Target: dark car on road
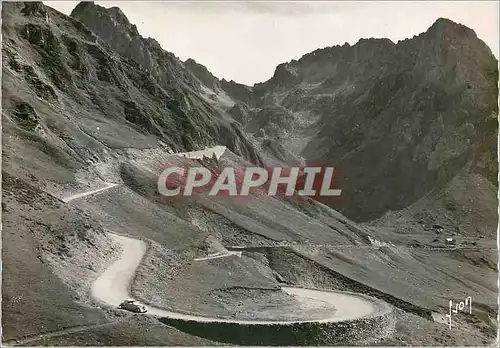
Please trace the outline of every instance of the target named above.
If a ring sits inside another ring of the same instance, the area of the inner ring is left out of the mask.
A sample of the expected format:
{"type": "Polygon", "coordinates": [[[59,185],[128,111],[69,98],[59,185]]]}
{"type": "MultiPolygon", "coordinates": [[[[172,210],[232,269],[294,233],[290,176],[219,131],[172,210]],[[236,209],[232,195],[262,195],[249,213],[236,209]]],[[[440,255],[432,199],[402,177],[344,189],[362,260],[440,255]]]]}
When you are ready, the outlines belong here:
{"type": "Polygon", "coordinates": [[[143,304],[131,299],[122,302],[118,307],[120,309],[124,309],[132,312],[139,313],[143,313],[147,312],[147,307],[143,304]]]}

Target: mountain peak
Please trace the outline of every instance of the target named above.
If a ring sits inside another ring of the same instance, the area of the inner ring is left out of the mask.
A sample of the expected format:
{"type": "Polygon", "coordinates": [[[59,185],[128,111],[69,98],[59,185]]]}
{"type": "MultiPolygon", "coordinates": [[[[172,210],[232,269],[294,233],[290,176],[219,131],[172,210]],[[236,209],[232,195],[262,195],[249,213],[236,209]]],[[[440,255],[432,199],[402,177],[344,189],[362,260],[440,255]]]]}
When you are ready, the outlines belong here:
{"type": "Polygon", "coordinates": [[[463,26],[459,23],[455,22],[454,21],[444,17],[440,17],[435,21],[431,27],[434,26],[463,26]]]}
{"type": "Polygon", "coordinates": [[[426,33],[432,35],[437,35],[441,37],[447,37],[453,39],[461,37],[467,37],[472,38],[477,36],[474,30],[462,24],[458,23],[446,18],[441,17],[437,19],[427,31],[426,33]]]}
{"type": "Polygon", "coordinates": [[[75,17],[75,15],[82,12],[92,8],[99,7],[100,7],[93,2],[95,1],[82,1],[78,3],[78,4],[72,11],[70,15],[71,17],[75,17]]]}
{"type": "Polygon", "coordinates": [[[215,91],[215,90],[220,89],[219,82],[217,78],[203,65],[197,62],[193,58],[189,58],[184,61],[184,66],[203,84],[207,87],[215,91]]]}
{"type": "Polygon", "coordinates": [[[105,8],[105,7],[98,5],[93,2],[86,2],[82,1],[74,8],[70,15],[72,18],[92,17],[95,19],[106,19],[110,21],[115,25],[121,26],[127,29],[131,29],[138,34],[134,24],[133,26],[125,15],[120,8],[116,7],[105,8]]]}
{"type": "Polygon", "coordinates": [[[24,15],[42,18],[46,18],[47,14],[45,7],[42,2],[38,1],[34,1],[36,2],[29,2],[25,3],[23,8],[21,11],[24,15]]]}
{"type": "Polygon", "coordinates": [[[85,2],[81,2],[75,7],[70,16],[84,24],[112,48],[117,53],[122,56],[132,60],[141,65],[143,69],[154,74],[157,79],[165,86],[184,84],[196,89],[197,84],[193,76],[182,65],[179,59],[173,54],[164,50],[156,40],[152,38],[143,38],[139,32],[136,25],[131,23],[125,14],[117,7],[106,8],[93,3],[85,2]]]}

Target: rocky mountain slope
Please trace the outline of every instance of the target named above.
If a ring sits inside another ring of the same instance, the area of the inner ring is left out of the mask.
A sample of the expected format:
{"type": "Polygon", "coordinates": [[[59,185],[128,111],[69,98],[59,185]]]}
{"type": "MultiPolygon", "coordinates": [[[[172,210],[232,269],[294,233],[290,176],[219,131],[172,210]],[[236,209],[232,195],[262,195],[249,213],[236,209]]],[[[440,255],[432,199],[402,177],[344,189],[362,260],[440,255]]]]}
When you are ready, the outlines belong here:
{"type": "MultiPolygon", "coordinates": [[[[441,18],[425,33],[396,45],[386,40],[361,40],[357,45],[322,49],[278,67],[272,80],[251,87],[219,79],[194,60],[182,62],[152,39],[144,39],[118,8],[106,8],[90,3],[80,3],[69,17],[39,3],[3,3],[2,92],[2,258],[2,296],[3,338],[11,344],[76,345],[208,345],[237,342],[231,333],[215,341],[192,328],[176,329],[150,318],[129,314],[103,305],[90,295],[92,283],[122,252],[108,235],[108,231],[147,241],[148,251],[130,288],[134,297],[164,308],[203,315],[246,318],[266,307],[276,308],[294,302],[279,290],[282,284],[357,292],[379,298],[394,307],[396,330],[372,345],[487,345],[494,340],[497,326],[496,241],[496,131],[496,60],[471,30],[441,18]],[[156,179],[166,164],[203,165],[218,173],[225,166],[240,168],[258,163],[294,165],[308,160],[334,164],[341,176],[343,214],[318,202],[255,194],[242,201],[202,195],[181,201],[167,201],[157,193],[156,179]],[[454,328],[433,320],[431,313],[447,313],[448,300],[458,301],[473,295],[473,316],[457,315],[454,328]],[[172,152],[196,150],[215,144],[229,147],[219,161],[210,162],[178,158],[172,152]],[[221,250],[241,250],[244,255],[199,262],[194,260],[213,252],[214,245],[221,250]],[[62,198],[106,187],[111,183],[118,184],[103,192],[68,202],[62,198]],[[444,242],[449,235],[458,241],[452,248],[444,242]],[[379,218],[366,224],[356,223],[350,217],[362,220],[379,218]]],[[[273,344],[272,331],[264,338],[273,344]]]]}
{"type": "MultiPolygon", "coordinates": [[[[86,149],[94,156],[102,156],[99,142],[112,147],[120,147],[121,133],[113,136],[113,141],[106,136],[106,120],[117,120],[124,125],[115,132],[129,132],[128,138],[137,139],[145,147],[144,138],[153,135],[173,150],[193,150],[221,142],[236,152],[254,161],[259,161],[255,151],[234,123],[229,122],[199,96],[200,84],[182,65],[176,57],[165,51],[152,39],[142,39],[118,8],[107,10],[89,3],[83,3],[75,9],[74,14],[84,16],[89,7],[94,10],[90,15],[99,20],[93,21],[102,31],[92,27],[95,33],[79,22],[46,8],[32,4],[33,10],[26,11],[23,17],[13,18],[7,8],[4,48],[10,73],[25,79],[37,95],[48,103],[54,103],[70,120],[76,112],[72,108],[85,112],[91,112],[95,120],[104,119],[103,124],[95,136],[97,144],[86,149]],[[34,71],[30,67],[33,62],[25,61],[18,54],[18,43],[26,51],[31,51],[30,57],[36,61],[42,71],[34,71]]],[[[16,110],[17,122],[29,130],[44,125],[43,118],[20,101],[16,104],[6,106],[16,110]]]]}
{"type": "MultiPolygon", "coordinates": [[[[345,191],[339,206],[334,206],[355,220],[371,220],[390,210],[402,209],[433,190],[444,185],[469,164],[472,173],[479,173],[496,185],[498,172],[496,159],[498,74],[497,61],[486,44],[477,37],[473,30],[441,17],[424,33],[396,44],[387,39],[361,39],[357,44],[329,47],[312,52],[299,59],[279,65],[270,80],[245,89],[245,94],[237,95],[228,88],[226,92],[240,102],[228,112],[261,142],[276,139],[295,155],[311,162],[320,162],[337,167],[338,185],[345,191]]],[[[203,68],[187,65],[198,77],[203,68]]],[[[211,84],[224,85],[205,73],[211,84]]]]}

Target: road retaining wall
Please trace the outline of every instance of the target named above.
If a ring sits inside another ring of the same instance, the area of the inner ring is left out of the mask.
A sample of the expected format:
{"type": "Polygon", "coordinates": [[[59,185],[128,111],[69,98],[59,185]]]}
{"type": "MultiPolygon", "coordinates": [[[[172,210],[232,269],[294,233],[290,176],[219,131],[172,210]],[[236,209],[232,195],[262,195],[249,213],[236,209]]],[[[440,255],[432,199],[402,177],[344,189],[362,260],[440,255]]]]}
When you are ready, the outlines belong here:
{"type": "Polygon", "coordinates": [[[393,310],[387,307],[385,310],[369,317],[337,322],[308,322],[284,324],[247,324],[220,322],[201,322],[167,318],[158,319],[163,323],[176,328],[186,333],[220,342],[241,345],[319,345],[353,345],[361,343],[365,344],[386,336],[394,330],[395,320],[393,310]]]}

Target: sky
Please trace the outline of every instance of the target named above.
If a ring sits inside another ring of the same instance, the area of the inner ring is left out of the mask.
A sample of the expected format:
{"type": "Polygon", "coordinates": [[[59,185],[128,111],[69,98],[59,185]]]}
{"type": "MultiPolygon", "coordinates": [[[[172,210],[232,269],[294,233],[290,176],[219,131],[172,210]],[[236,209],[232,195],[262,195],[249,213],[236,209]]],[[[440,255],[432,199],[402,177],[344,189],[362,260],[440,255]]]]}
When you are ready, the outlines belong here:
{"type": "MultiPolygon", "coordinates": [[[[142,1],[94,1],[100,5],[106,7],[118,6],[138,29],[142,36],[155,38],[165,50],[173,53],[182,60],[193,58],[218,77],[250,85],[268,80],[272,76],[277,65],[300,57],[319,48],[347,43],[354,44],[361,38],[388,38],[395,42],[416,35],[427,30],[437,18],[444,17],[472,28],[481,39],[487,43],[495,56],[499,57],[498,1],[414,1],[410,2],[396,1],[373,1],[369,2],[339,1],[277,1],[273,2],[199,1],[156,2],[142,1]]],[[[79,1],[44,1],[45,4],[68,15],[79,1]]]]}

